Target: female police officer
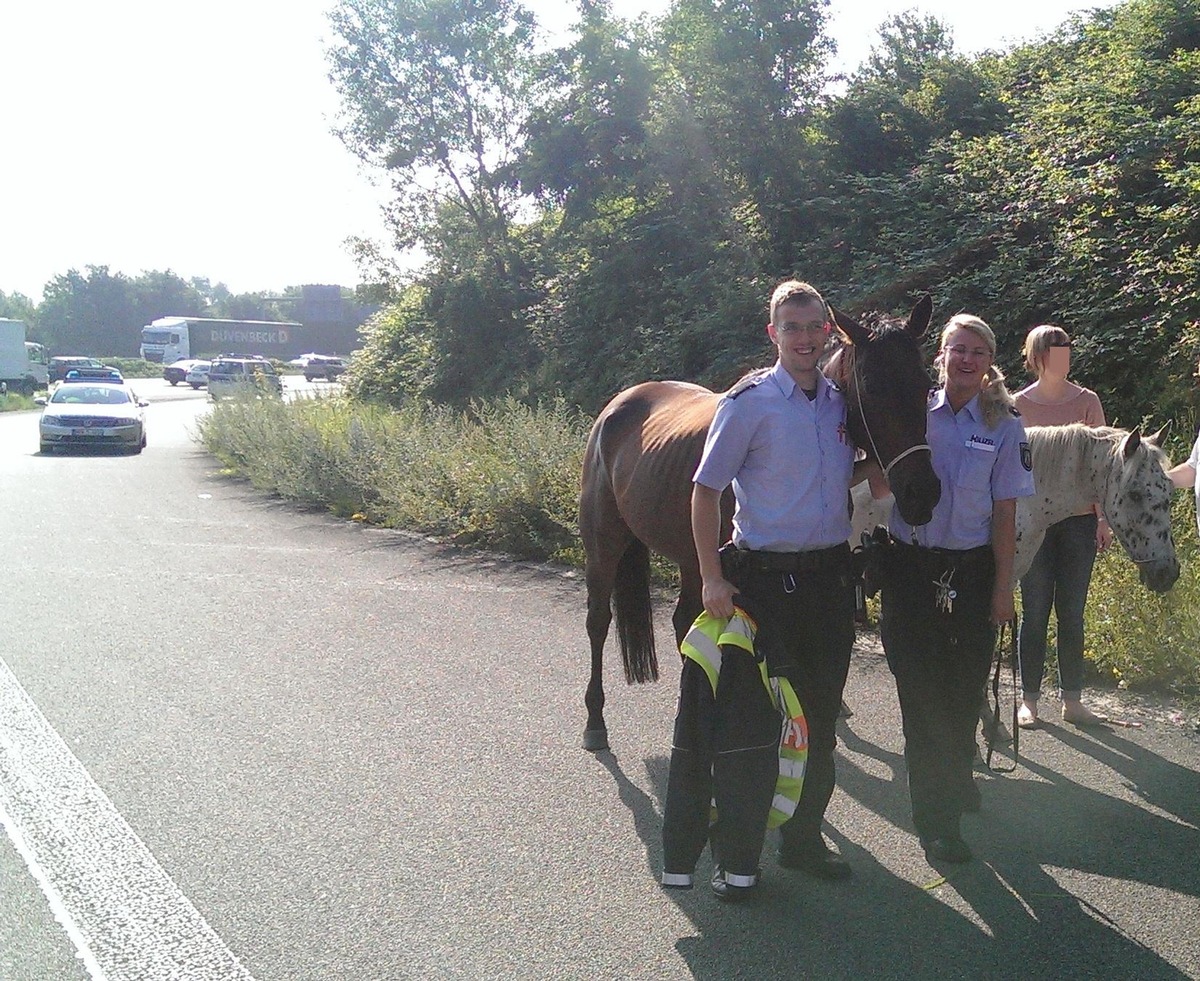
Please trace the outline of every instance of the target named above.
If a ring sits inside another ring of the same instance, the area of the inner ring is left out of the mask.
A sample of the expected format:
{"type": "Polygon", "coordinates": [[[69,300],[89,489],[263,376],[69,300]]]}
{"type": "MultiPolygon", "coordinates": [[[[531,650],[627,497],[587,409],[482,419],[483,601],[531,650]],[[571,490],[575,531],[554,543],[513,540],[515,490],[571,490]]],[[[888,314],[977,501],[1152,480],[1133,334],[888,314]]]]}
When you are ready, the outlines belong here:
{"type": "Polygon", "coordinates": [[[998,368],[992,364],[997,344],[993,332],[981,318],[959,313],[943,329],[937,363],[941,385],[929,398],[927,437],[943,492],[930,524],[914,529],[894,509],[889,525],[894,542],[888,556],[888,573],[882,577],[881,638],[896,681],[901,710],[913,821],[929,861],[966,862],[972,854],[960,834],[960,815],[976,793],[972,775],[978,708],[995,642],[995,626],[1014,619],[1013,574],[1016,499],[1034,493],[1030,454],[1024,430],[998,368]]]}
{"type": "MultiPolygon", "coordinates": [[[[712,618],[731,618],[735,593],[757,622],[755,656],[766,656],[769,672],[786,676],[798,692],[808,724],[809,754],[802,795],[794,816],[782,828],[781,864],[827,879],[846,878],[851,869],[826,845],[821,833],[822,819],[834,787],[835,727],[854,637],[847,495],[855,452],[846,437],[844,397],[817,368],[831,331],[827,307],[815,288],[794,280],[781,283],[772,294],[767,332],[779,355],[774,368],[745,378],[720,400],[694,480],[691,523],[702,575],[704,609],[712,618]],[[735,497],[733,562],[722,563],[719,547],[721,494],[732,483],[735,497]]],[[[684,661],[664,819],[664,886],[690,887],[693,868],[710,833],[716,867],[712,887],[721,899],[734,900],[749,894],[757,882],[758,863],[777,775],[780,720],[752,661],[723,660],[719,685],[723,700],[738,696],[726,711],[713,707],[709,680],[694,660],[684,661]],[[708,828],[710,792],[716,803],[717,823],[708,828]]]]}

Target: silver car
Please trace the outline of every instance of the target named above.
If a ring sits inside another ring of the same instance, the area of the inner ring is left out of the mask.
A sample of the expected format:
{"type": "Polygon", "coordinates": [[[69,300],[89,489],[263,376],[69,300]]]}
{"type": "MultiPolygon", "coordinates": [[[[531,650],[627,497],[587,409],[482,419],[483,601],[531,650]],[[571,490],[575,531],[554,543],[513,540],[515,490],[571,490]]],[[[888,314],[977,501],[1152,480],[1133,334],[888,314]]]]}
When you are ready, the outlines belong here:
{"type": "Polygon", "coordinates": [[[269,395],[278,396],[282,394],[282,382],[271,363],[265,359],[254,357],[231,357],[213,359],[209,370],[208,383],[209,396],[215,401],[222,397],[237,396],[258,396],[269,395]]]}
{"type": "Polygon", "coordinates": [[[69,381],[59,386],[46,400],[38,400],[44,407],[39,425],[41,453],[51,453],[58,446],[83,446],[112,445],[139,454],[146,444],[144,409],[147,404],[122,384],[84,381],[69,381]]]}
{"type": "Polygon", "coordinates": [[[199,390],[200,387],[207,385],[211,363],[209,360],[199,360],[194,363],[187,373],[185,380],[194,390],[199,390]]]}

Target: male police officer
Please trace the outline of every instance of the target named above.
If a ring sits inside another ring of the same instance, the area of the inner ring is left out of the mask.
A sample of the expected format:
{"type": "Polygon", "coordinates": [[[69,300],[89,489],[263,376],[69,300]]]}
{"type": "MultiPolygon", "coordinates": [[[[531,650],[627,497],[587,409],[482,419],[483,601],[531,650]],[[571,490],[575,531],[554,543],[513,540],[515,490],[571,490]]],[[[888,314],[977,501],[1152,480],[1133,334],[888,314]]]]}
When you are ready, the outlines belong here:
{"type": "MultiPolygon", "coordinates": [[[[846,434],[846,406],[841,392],[817,368],[832,331],[828,307],[813,286],[789,279],[773,291],[767,332],[779,355],[774,367],[743,379],[719,403],[694,480],[691,509],[693,531],[702,577],[704,611],[719,619],[733,616],[735,595],[757,622],[756,654],[766,657],[770,674],[787,676],[799,695],[809,729],[809,757],[802,795],[793,818],[781,827],[780,864],[831,880],[850,876],[850,867],[826,845],[820,826],[834,786],[835,730],[854,637],[854,598],[851,571],[847,495],[855,454],[846,434]],[[720,498],[731,483],[734,491],[733,550],[720,550],[720,498]]],[[[722,703],[730,707],[712,717],[713,693],[703,669],[690,659],[684,662],[664,822],[664,885],[686,886],[708,835],[716,864],[712,887],[721,899],[739,899],[753,890],[778,768],[779,715],[765,692],[757,666],[726,657],[719,685],[740,686],[738,695],[726,689],[722,703]],[[717,822],[708,829],[709,789],[716,803],[717,822]]]]}

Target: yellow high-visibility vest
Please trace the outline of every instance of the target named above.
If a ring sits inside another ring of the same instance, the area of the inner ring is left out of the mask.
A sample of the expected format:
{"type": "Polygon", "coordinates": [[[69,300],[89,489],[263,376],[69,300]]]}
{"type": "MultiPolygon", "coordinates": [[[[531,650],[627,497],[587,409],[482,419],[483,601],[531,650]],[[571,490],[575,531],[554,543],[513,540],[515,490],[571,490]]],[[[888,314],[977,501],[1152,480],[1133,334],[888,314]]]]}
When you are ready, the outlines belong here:
{"type": "MultiPolygon", "coordinates": [[[[775,828],[787,821],[794,813],[801,794],[808,755],[808,730],[802,707],[789,678],[768,676],[766,664],[763,659],[758,665],[763,682],[781,717],[781,732],[779,746],[779,771],[771,810],[768,819],[768,828],[775,828]]],[[[705,671],[715,698],[717,689],[724,647],[738,648],[748,656],[754,657],[754,639],[757,628],[755,621],[742,609],[735,607],[734,615],[728,619],[715,618],[703,611],[697,618],[680,645],[681,654],[697,663],[705,671]]]]}

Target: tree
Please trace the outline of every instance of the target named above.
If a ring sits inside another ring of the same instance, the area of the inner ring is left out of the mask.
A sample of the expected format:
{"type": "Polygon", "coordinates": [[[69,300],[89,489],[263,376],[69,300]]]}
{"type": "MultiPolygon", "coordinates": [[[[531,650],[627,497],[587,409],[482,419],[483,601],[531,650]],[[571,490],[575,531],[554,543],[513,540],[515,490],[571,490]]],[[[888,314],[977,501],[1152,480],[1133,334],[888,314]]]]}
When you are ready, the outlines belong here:
{"type": "Polygon", "coordinates": [[[986,74],[987,59],[972,60],[956,55],[950,30],[935,18],[908,12],[890,17],[879,29],[880,41],[865,64],[850,78],[845,95],[831,99],[824,124],[831,164],[844,174],[870,174],[899,173],[914,165],[935,141],[955,135],[973,137],[998,131],[1007,123],[1007,112],[997,83],[986,74]]]}
{"type": "Polygon", "coordinates": [[[757,223],[768,238],[769,260],[778,268],[794,265],[798,243],[803,244],[809,215],[800,206],[815,158],[809,129],[825,83],[824,63],[834,47],[824,32],[828,2],[822,0],[678,0],[663,23],[659,47],[663,79],[659,96],[661,124],[693,128],[704,139],[696,148],[729,184],[730,193],[754,205],[757,223]]]}
{"type": "Polygon", "coordinates": [[[562,208],[562,221],[568,225],[594,216],[598,203],[608,196],[628,193],[646,168],[646,129],[656,77],[655,69],[641,39],[630,31],[627,24],[611,17],[607,3],[585,4],[577,41],[549,56],[544,70],[552,93],[545,103],[532,111],[524,129],[525,144],[511,171],[519,187],[551,209],[562,208]]]}
{"type": "Polygon", "coordinates": [[[331,77],[343,102],[339,135],[354,153],[387,169],[398,196],[390,215],[399,246],[408,247],[437,237],[433,219],[448,207],[458,211],[473,226],[478,242],[493,261],[496,275],[511,273],[508,234],[517,198],[496,173],[510,162],[520,143],[520,131],[535,97],[534,19],[516,0],[341,0],[329,16],[338,39],[329,50],[331,77]]]}
{"type": "Polygon", "coordinates": [[[31,340],[38,340],[39,336],[36,327],[36,307],[32,300],[23,294],[16,292],[9,294],[0,291],[0,318],[20,320],[26,323],[31,340]]]}

